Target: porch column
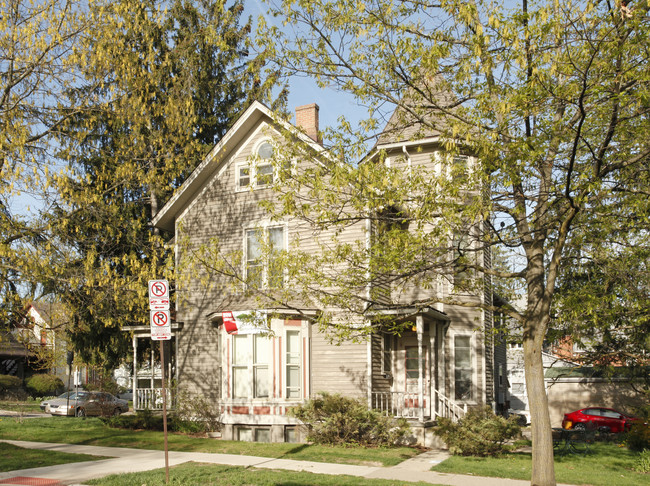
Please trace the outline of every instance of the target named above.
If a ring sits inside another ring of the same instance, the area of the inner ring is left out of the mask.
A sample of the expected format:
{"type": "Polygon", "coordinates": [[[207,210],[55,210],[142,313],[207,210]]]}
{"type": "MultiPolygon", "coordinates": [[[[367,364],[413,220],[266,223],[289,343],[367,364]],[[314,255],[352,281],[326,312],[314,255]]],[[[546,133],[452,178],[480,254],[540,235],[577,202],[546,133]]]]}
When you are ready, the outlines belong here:
{"type": "MultiPolygon", "coordinates": [[[[372,336],[367,342],[367,374],[368,378],[367,395],[368,406],[370,409],[373,405],[372,402],[373,380],[374,379],[372,371],[372,336]]],[[[368,320],[365,321],[367,328],[370,324],[368,320]]]]}
{"type": "Polygon", "coordinates": [[[418,349],[418,390],[419,418],[420,422],[424,422],[424,379],[423,346],[423,315],[416,315],[416,325],[418,349]]]}
{"type": "Polygon", "coordinates": [[[134,411],[137,406],[137,362],[137,336],[135,332],[134,332],[132,340],[133,350],[133,376],[132,381],[133,379],[132,385],[133,405],[134,411]]]}

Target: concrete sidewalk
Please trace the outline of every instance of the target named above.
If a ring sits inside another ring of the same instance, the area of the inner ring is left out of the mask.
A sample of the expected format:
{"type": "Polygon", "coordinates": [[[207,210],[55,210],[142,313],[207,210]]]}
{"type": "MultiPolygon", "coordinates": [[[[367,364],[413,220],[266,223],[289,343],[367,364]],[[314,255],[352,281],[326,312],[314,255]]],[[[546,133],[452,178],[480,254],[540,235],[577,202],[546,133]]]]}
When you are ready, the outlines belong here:
{"type": "MultiPolygon", "coordinates": [[[[333,475],[341,475],[412,482],[420,481],[432,484],[460,486],[528,486],[528,481],[440,473],[429,471],[430,468],[448,457],[447,452],[435,450],[427,452],[393,467],[383,467],[361,466],[224,454],[181,452],[169,452],[169,464],[172,466],[192,461],[199,462],[257,468],[291,470],[333,475]]],[[[2,440],[8,443],[27,448],[112,457],[111,459],[36,468],[0,473],[0,485],[24,485],[47,486],[80,485],[85,481],[114,474],[145,471],[165,467],[164,455],[163,451],[93,446],[2,440]]]]}

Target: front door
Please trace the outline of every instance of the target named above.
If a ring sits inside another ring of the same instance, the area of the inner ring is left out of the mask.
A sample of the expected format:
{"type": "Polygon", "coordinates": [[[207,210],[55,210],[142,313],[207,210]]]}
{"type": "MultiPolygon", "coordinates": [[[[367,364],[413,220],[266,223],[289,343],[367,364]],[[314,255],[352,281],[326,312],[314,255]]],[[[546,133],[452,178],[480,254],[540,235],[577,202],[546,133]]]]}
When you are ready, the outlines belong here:
{"type": "MultiPolygon", "coordinates": [[[[419,385],[420,369],[418,359],[418,347],[416,338],[406,338],[404,341],[404,347],[402,353],[403,359],[401,365],[403,369],[401,384],[401,388],[404,393],[404,402],[403,406],[407,409],[411,409],[408,415],[413,415],[414,410],[420,409],[419,396],[420,389],[419,385]]],[[[429,350],[428,346],[422,346],[422,353],[423,384],[424,392],[424,402],[422,406],[427,407],[429,401],[427,397],[430,389],[430,367],[429,350]]]]}

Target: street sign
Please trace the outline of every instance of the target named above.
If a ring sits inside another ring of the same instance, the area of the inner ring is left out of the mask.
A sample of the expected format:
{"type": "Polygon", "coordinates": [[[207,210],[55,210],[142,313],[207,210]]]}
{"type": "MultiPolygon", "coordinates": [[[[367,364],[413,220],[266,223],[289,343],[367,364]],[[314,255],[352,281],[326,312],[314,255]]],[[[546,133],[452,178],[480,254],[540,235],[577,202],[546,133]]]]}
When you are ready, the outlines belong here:
{"type": "Polygon", "coordinates": [[[170,306],[169,299],[169,285],[167,280],[149,280],[148,284],[149,292],[149,296],[150,310],[169,310],[170,306]]]}
{"type": "Polygon", "coordinates": [[[170,314],[168,310],[152,310],[150,313],[150,320],[151,340],[171,340],[171,331],[170,314]]]}

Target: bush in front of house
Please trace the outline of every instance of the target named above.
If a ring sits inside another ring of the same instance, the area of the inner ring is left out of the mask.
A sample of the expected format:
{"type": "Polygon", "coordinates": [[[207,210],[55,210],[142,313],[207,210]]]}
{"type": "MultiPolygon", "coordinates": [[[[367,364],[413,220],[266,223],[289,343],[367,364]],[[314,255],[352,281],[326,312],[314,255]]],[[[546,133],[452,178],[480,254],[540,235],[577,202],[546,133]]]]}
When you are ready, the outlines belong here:
{"type": "Polygon", "coordinates": [[[628,448],[634,451],[641,452],[645,450],[650,450],[650,424],[650,404],[634,409],[634,415],[640,420],[633,424],[627,433],[625,438],[625,442],[628,448]]]}
{"type": "Polygon", "coordinates": [[[34,396],[41,397],[49,395],[56,395],[58,391],[63,389],[64,385],[61,379],[56,376],[47,374],[36,374],[26,380],[26,389],[34,396]]]}
{"type": "Polygon", "coordinates": [[[650,450],[650,426],[643,423],[633,424],[626,436],[625,442],[629,449],[640,452],[646,450],[650,450]]]}
{"type": "Polygon", "coordinates": [[[434,431],[448,446],[450,453],[455,455],[484,457],[499,455],[507,450],[506,442],[520,435],[521,427],[517,422],[517,416],[512,416],[508,419],[496,415],[489,406],[488,407],[470,410],[462,419],[456,422],[446,418],[439,418],[434,431]]]}
{"type": "Polygon", "coordinates": [[[200,433],[217,432],[221,430],[222,426],[221,417],[218,404],[210,401],[202,396],[191,395],[183,389],[176,393],[175,404],[175,408],[171,416],[171,421],[172,425],[176,431],[186,433],[200,433]]]}
{"type": "Polygon", "coordinates": [[[0,399],[20,399],[24,398],[25,393],[22,389],[22,380],[16,376],[0,374],[0,399]]]}
{"type": "Polygon", "coordinates": [[[131,430],[144,430],[163,431],[163,417],[159,414],[155,414],[149,410],[144,410],[132,415],[121,415],[102,418],[102,421],[110,427],[131,430]]]}
{"type": "Polygon", "coordinates": [[[308,426],[309,430],[307,440],[320,444],[343,445],[383,446],[391,446],[403,444],[410,435],[410,427],[405,419],[396,419],[377,410],[369,409],[364,401],[336,394],[323,393],[302,405],[292,408],[288,414],[298,419],[308,426]]]}
{"type": "Polygon", "coordinates": [[[21,379],[15,376],[9,375],[4,375],[0,374],[0,392],[3,392],[21,387],[22,381],[21,379]]]}

